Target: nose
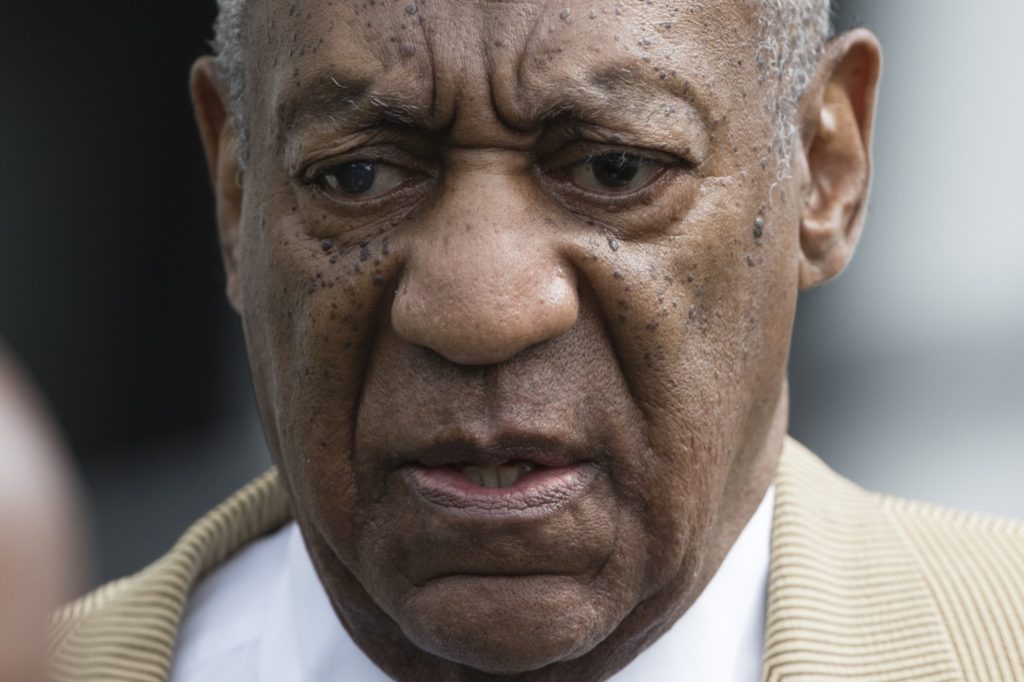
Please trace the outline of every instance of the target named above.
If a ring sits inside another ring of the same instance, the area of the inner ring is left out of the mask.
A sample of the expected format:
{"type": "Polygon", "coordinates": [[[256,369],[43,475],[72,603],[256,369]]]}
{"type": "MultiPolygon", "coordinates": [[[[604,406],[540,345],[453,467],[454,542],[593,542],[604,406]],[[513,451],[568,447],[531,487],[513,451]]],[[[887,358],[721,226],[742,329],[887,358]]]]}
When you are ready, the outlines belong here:
{"type": "Polygon", "coordinates": [[[397,334],[410,343],[430,348],[454,363],[469,365],[499,364],[534,345],[562,334],[576,322],[579,306],[576,278],[571,266],[560,257],[550,235],[534,227],[544,221],[493,203],[476,208],[452,206],[437,215],[431,224],[419,226],[391,310],[392,325],[397,334]]]}

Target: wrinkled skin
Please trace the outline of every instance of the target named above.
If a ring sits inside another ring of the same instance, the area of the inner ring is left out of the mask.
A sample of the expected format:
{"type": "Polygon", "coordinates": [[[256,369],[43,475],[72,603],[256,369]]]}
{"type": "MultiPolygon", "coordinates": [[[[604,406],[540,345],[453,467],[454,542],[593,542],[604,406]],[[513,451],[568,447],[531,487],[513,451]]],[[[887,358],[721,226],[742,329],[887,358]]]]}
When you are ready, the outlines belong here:
{"type": "Polygon", "coordinates": [[[602,679],[623,666],[669,627],[700,594],[772,480],[786,426],[786,365],[797,292],[839,273],[856,244],[868,182],[868,145],[879,59],[875,38],[863,30],[834,39],[801,103],[789,177],[779,181],[765,84],[755,66],[757,18],[750,3],[473,2],[255,2],[246,33],[248,146],[244,171],[238,166],[224,86],[211,59],[200,59],[193,72],[193,97],[214,180],[230,300],[242,317],[262,421],[311,556],[342,624],[382,669],[400,679],[602,679]],[[423,452],[456,449],[513,455],[523,448],[566,454],[587,471],[577,491],[541,508],[465,512],[426,498],[402,471],[423,452]],[[592,158],[617,151],[643,158],[636,183],[602,185],[592,158]],[[372,190],[355,194],[339,188],[339,167],[357,161],[375,164],[372,190]]]}

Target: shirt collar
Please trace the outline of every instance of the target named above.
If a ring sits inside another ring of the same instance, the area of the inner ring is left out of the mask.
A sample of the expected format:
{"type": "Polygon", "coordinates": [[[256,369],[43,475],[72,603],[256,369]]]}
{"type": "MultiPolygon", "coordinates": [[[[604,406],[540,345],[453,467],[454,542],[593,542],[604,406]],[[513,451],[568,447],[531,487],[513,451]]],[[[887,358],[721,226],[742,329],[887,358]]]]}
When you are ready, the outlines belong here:
{"type": "Polygon", "coordinates": [[[317,575],[296,524],[292,523],[284,569],[279,582],[273,591],[261,640],[257,682],[324,682],[344,679],[371,682],[386,682],[390,679],[359,649],[341,624],[317,575]]]}
{"type": "MultiPolygon", "coordinates": [[[[615,682],[663,680],[668,672],[675,679],[711,679],[733,682],[759,680],[764,634],[774,490],[772,486],[702,594],[666,633],[611,679],[615,682]]],[[[285,567],[269,595],[269,604],[259,648],[258,682],[326,682],[348,678],[362,682],[386,682],[390,679],[357,647],[339,621],[312,564],[297,526],[293,522],[289,534],[285,567]]]]}
{"type": "Polygon", "coordinates": [[[723,682],[748,682],[760,680],[767,605],[771,531],[774,502],[774,486],[771,486],[717,571],[698,598],[671,628],[622,670],[610,679],[614,682],[636,682],[667,679],[690,680],[717,680],[723,682]]]}

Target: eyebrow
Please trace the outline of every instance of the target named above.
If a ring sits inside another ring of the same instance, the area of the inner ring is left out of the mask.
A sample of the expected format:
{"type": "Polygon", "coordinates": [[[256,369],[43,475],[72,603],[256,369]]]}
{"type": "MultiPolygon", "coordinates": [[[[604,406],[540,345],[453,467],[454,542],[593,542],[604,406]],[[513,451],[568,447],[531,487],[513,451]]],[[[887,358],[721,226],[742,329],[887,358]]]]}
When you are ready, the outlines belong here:
{"type": "MultiPolygon", "coordinates": [[[[288,130],[308,122],[328,119],[337,124],[365,128],[390,124],[410,128],[436,129],[439,123],[429,119],[437,113],[431,106],[415,102],[410,95],[376,89],[371,78],[355,78],[331,71],[314,76],[286,96],[276,109],[276,121],[281,139],[288,130]]],[[[657,78],[645,75],[639,64],[606,65],[592,71],[581,81],[556,83],[538,98],[538,104],[524,112],[523,126],[534,127],[565,115],[599,116],[611,106],[623,109],[623,98],[635,93],[639,101],[651,101],[652,92],[668,96],[672,102],[684,105],[706,134],[713,129],[707,106],[686,78],[657,78]]]]}
{"type": "Polygon", "coordinates": [[[710,133],[713,127],[708,104],[685,77],[679,77],[674,70],[655,77],[653,73],[649,74],[639,65],[630,63],[625,65],[612,65],[597,69],[590,73],[586,81],[589,86],[617,106],[622,107],[623,98],[629,95],[636,95],[638,99],[650,99],[652,94],[665,95],[674,103],[682,104],[690,111],[706,133],[710,133]]]}
{"type": "Polygon", "coordinates": [[[319,74],[285,97],[276,109],[276,122],[282,132],[309,120],[346,118],[355,123],[368,126],[383,123],[410,125],[423,113],[424,107],[411,101],[409,97],[396,94],[389,95],[373,89],[372,80],[349,78],[339,74],[319,74]]]}

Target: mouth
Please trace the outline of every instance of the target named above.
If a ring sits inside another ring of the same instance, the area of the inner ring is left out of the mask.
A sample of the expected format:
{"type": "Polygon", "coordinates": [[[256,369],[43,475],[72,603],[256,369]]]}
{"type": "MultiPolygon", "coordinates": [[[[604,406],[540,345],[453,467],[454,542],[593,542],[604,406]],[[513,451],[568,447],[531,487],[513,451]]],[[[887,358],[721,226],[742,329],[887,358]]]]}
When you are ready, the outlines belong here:
{"type": "Polygon", "coordinates": [[[540,466],[530,462],[520,461],[514,461],[506,464],[493,466],[466,464],[455,465],[448,468],[460,474],[475,486],[493,489],[505,489],[513,487],[518,481],[527,476],[533,471],[537,471],[540,466]]]}
{"type": "Polygon", "coordinates": [[[402,467],[405,480],[424,500],[433,505],[455,510],[491,513],[539,511],[560,506],[584,491],[597,472],[595,463],[565,449],[504,447],[484,450],[462,446],[420,457],[402,467]]]}

